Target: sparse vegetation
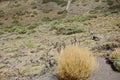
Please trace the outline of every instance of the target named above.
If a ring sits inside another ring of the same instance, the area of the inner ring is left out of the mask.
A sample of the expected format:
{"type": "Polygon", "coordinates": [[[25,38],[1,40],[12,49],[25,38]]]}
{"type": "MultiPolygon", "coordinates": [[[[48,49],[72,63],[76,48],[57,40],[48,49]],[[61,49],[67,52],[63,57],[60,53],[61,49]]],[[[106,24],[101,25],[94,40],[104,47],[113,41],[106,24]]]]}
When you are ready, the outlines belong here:
{"type": "Polygon", "coordinates": [[[57,59],[58,65],[57,69],[58,71],[58,75],[64,80],[87,80],[87,78],[91,76],[96,68],[98,64],[97,63],[95,58],[88,50],[84,48],[80,48],[79,46],[67,46],[64,50],[63,49],[59,55],[58,55],[57,59]]]}
{"type": "MultiPolygon", "coordinates": [[[[120,76],[119,72],[116,72],[111,69],[110,64],[109,66],[106,62],[107,59],[111,63],[113,68],[120,72],[120,58],[119,54],[120,50],[118,50],[120,47],[120,9],[119,0],[109,0],[111,1],[105,0],[0,0],[0,80],[38,80],[45,80],[40,78],[43,78],[46,73],[45,78],[48,74],[48,79],[49,80],[49,73],[54,76],[51,78],[63,78],[59,80],[93,80],[93,79],[97,80],[101,79],[102,80],[111,80],[115,78],[114,80],[119,80],[119,76],[120,76]],[[98,65],[97,61],[101,64],[100,67],[94,72],[98,65]],[[81,47],[87,47],[87,49],[81,47]],[[56,54],[57,50],[59,54],[56,54]],[[98,57],[96,61],[95,57],[98,57]],[[6,73],[10,70],[10,73],[6,73]],[[91,75],[94,73],[96,75],[91,75]]],[[[55,80],[51,79],[50,80],[55,80]]]]}

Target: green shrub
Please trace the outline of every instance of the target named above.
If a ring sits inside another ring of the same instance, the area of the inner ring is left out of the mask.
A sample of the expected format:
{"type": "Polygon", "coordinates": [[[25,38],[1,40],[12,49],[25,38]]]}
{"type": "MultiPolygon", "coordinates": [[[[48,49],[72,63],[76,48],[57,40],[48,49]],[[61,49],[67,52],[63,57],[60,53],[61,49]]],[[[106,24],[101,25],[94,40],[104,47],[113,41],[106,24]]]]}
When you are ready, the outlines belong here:
{"type": "Polygon", "coordinates": [[[83,22],[89,20],[91,20],[93,18],[97,18],[97,16],[85,15],[87,16],[83,16],[79,17],[77,21],[79,22],[83,22]]]}
{"type": "Polygon", "coordinates": [[[37,23],[31,23],[33,24],[29,24],[27,27],[27,29],[30,29],[28,30],[36,28],[39,24],[37,23]]]}
{"type": "Polygon", "coordinates": [[[103,15],[106,16],[107,16],[114,13],[119,13],[120,11],[120,5],[118,6],[109,7],[109,9],[103,11],[103,15]]]}
{"type": "Polygon", "coordinates": [[[72,34],[84,32],[84,30],[79,27],[75,26],[54,26],[50,29],[52,30],[56,30],[56,34],[60,35],[59,34],[67,35],[71,35],[72,34]]]}
{"type": "Polygon", "coordinates": [[[0,22],[0,25],[3,25],[3,22],[0,22]]]}
{"type": "Polygon", "coordinates": [[[52,21],[52,19],[48,17],[44,17],[43,19],[42,17],[42,21],[46,22],[51,21],[52,21]]]}
{"type": "Polygon", "coordinates": [[[68,12],[65,10],[61,11],[60,11],[56,14],[66,14],[68,12]]]}
{"type": "Polygon", "coordinates": [[[43,3],[54,2],[55,2],[59,5],[62,5],[63,6],[67,4],[67,1],[65,0],[43,0],[42,4],[43,3]]]}
{"type": "Polygon", "coordinates": [[[54,9],[43,9],[42,12],[44,13],[48,13],[52,11],[54,9]]]}
{"type": "Polygon", "coordinates": [[[4,34],[4,31],[0,29],[0,35],[4,34]]]}
{"type": "Polygon", "coordinates": [[[24,34],[28,32],[27,31],[25,28],[21,27],[22,28],[16,28],[18,29],[14,30],[20,34],[24,34]]]}
{"type": "Polygon", "coordinates": [[[0,10],[0,17],[4,17],[4,13],[5,14],[3,10],[0,10]]]}
{"type": "Polygon", "coordinates": [[[12,26],[20,25],[19,21],[17,20],[13,20],[12,22],[12,26]]]}
{"type": "Polygon", "coordinates": [[[0,34],[3,34],[9,32],[16,32],[20,34],[25,34],[27,31],[25,27],[19,26],[12,26],[8,27],[4,27],[0,29],[0,34]]]}
{"type": "Polygon", "coordinates": [[[95,2],[99,2],[101,0],[95,0],[95,2]]]}
{"type": "Polygon", "coordinates": [[[33,8],[31,9],[36,9],[37,7],[37,5],[35,5],[31,7],[33,8]]]}
{"type": "Polygon", "coordinates": [[[84,22],[90,20],[94,18],[97,18],[97,16],[91,15],[86,15],[82,16],[77,16],[72,18],[64,19],[61,21],[65,23],[67,22],[71,22],[75,21],[80,22],[84,22]]]}
{"type": "Polygon", "coordinates": [[[120,71],[120,55],[116,56],[114,60],[113,59],[113,64],[118,71],[120,71]]]}

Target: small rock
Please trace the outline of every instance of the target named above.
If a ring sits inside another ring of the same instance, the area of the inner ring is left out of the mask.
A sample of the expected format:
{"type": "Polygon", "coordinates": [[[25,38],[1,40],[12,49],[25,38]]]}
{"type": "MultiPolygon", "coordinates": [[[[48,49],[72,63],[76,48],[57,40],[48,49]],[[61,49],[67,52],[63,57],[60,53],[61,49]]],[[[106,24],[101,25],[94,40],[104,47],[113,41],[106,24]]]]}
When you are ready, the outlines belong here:
{"type": "Polygon", "coordinates": [[[102,37],[97,35],[93,35],[92,40],[98,41],[102,39],[102,37]]]}

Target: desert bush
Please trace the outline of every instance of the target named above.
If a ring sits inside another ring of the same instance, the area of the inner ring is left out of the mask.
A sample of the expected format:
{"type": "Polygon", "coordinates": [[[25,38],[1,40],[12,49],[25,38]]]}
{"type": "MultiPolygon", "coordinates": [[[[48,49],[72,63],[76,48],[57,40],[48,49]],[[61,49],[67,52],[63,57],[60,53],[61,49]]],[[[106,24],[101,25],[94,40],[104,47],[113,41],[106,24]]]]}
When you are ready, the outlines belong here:
{"type": "Polygon", "coordinates": [[[110,56],[109,60],[113,63],[113,67],[114,66],[116,70],[120,71],[120,48],[117,48],[116,50],[115,48],[115,52],[114,50],[110,56]]]}
{"type": "Polygon", "coordinates": [[[61,51],[57,57],[57,62],[58,64],[57,69],[59,78],[60,77],[64,80],[85,80],[92,75],[92,74],[97,67],[97,65],[98,65],[96,60],[94,56],[92,55],[90,51],[85,48],[81,48],[78,46],[68,46],[63,50],[61,51]]]}

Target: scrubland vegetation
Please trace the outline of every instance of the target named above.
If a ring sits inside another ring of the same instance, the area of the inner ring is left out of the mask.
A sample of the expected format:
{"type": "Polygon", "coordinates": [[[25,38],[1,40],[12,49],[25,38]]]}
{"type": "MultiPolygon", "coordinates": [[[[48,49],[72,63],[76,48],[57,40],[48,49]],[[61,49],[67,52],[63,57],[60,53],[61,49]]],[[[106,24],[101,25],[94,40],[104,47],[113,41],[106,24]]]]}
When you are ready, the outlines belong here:
{"type": "Polygon", "coordinates": [[[52,75],[52,79],[53,80],[94,80],[92,79],[99,80],[119,80],[120,78],[120,20],[120,0],[71,0],[73,1],[67,0],[0,0],[0,80],[44,80],[44,75],[46,80],[51,79],[50,74],[52,75]],[[57,79],[53,79],[54,74],[57,79]],[[46,75],[48,75],[48,78],[46,78],[46,75]]]}

